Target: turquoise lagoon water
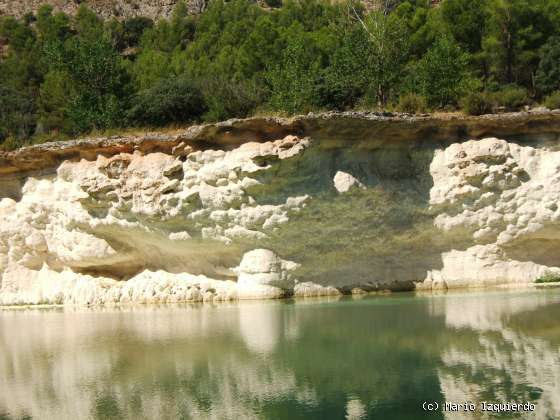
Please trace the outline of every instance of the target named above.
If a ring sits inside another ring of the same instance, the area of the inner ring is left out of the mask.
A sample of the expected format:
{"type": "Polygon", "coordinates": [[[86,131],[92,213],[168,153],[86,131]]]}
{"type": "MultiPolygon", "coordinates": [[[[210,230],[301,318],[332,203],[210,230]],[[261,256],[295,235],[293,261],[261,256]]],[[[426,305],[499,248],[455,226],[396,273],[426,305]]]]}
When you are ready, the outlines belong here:
{"type": "Polygon", "coordinates": [[[560,290],[533,291],[460,293],[423,296],[404,294],[359,299],[247,302],[217,305],[144,306],[82,309],[70,308],[0,310],[0,419],[397,419],[560,418],[560,290]],[[482,403],[532,403],[532,411],[499,413],[482,410],[482,403]],[[476,410],[453,412],[449,404],[476,403],[476,410]]]}

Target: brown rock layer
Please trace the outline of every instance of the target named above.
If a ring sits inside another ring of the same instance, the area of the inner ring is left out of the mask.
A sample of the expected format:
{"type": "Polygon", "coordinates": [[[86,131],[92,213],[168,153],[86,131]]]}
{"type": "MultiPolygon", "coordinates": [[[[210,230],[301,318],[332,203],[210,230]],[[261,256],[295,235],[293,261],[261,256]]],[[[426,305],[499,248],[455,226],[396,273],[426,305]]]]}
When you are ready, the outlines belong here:
{"type": "Polygon", "coordinates": [[[493,136],[503,138],[535,134],[560,134],[560,111],[524,112],[474,117],[455,115],[433,116],[429,115],[415,116],[400,114],[355,112],[312,114],[290,118],[257,117],[245,119],[234,119],[213,124],[195,125],[175,134],[149,133],[142,135],[118,136],[99,138],[87,138],[68,141],[47,143],[26,147],[10,152],[0,152],[0,177],[20,177],[28,174],[47,171],[54,168],[64,160],[95,160],[99,154],[108,157],[121,153],[131,153],[136,150],[145,153],[158,151],[171,154],[176,146],[183,143],[198,151],[213,148],[226,150],[247,142],[264,142],[289,135],[308,136],[318,140],[335,142],[359,142],[375,148],[402,142],[446,141],[451,142],[493,136]]]}

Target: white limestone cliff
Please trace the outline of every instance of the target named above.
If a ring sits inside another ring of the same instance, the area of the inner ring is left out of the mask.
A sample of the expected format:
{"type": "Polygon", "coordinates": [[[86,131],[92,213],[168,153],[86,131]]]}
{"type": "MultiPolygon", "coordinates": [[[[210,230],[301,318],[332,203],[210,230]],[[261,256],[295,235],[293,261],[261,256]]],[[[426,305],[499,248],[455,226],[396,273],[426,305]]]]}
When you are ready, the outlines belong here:
{"type": "Polygon", "coordinates": [[[463,250],[454,249],[442,254],[443,269],[430,272],[427,281],[437,287],[498,284],[503,283],[526,283],[547,273],[560,274],[560,256],[558,252],[560,241],[560,152],[547,149],[520,145],[493,138],[453,144],[443,150],[437,150],[429,170],[435,183],[430,192],[430,203],[436,215],[434,223],[445,235],[456,240],[464,238],[473,242],[473,246],[463,250]]]}
{"type": "Polygon", "coordinates": [[[307,297],[376,290],[429,289],[530,283],[546,273],[560,274],[560,207],[560,152],[537,142],[517,143],[491,138],[454,143],[410,152],[406,147],[351,149],[344,143],[313,141],[308,137],[288,135],[278,140],[197,147],[180,142],[169,152],[147,151],[117,152],[86,159],[65,159],[52,171],[40,171],[21,179],[21,191],[11,177],[7,195],[0,199],[0,304],[96,304],[168,302],[207,302],[288,296],[307,297]]]}
{"type": "Polygon", "coordinates": [[[106,303],[236,300],[238,285],[244,288],[239,297],[277,297],[285,295],[287,274],[295,265],[279,259],[270,251],[252,252],[241,262],[240,283],[234,282],[236,257],[241,251],[232,242],[252,242],[289,220],[289,214],[298,211],[308,201],[306,196],[289,197],[284,203],[258,205],[246,191],[260,182],[250,175],[268,169],[267,163],[256,164],[270,157],[281,160],[295,157],[310,145],[309,140],[289,136],[281,140],[262,144],[248,143],[229,152],[210,150],[189,153],[184,163],[177,157],[160,153],[146,154],[122,154],[107,158],[101,156],[95,161],[63,162],[54,176],[41,179],[28,178],[19,203],[7,197],[0,201],[0,304],[49,303],[101,304],[106,303]],[[278,280],[265,288],[254,267],[267,268],[267,263],[278,280]]]}

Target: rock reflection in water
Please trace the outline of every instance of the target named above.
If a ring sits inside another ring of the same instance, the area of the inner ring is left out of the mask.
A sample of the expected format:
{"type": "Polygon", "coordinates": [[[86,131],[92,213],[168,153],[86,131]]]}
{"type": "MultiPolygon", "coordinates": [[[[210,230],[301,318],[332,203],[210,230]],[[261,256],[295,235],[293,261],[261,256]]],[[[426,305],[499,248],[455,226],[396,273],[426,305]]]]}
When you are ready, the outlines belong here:
{"type": "MultiPolygon", "coordinates": [[[[475,299],[447,298],[445,306],[446,326],[478,332],[470,341],[449,344],[440,354],[444,366],[438,369],[443,392],[447,400],[479,402],[483,401],[498,402],[514,401],[535,403],[536,409],[531,415],[521,414],[517,418],[551,419],[560,417],[560,307],[557,294],[540,294],[529,297],[521,294],[498,300],[489,305],[485,298],[475,299]],[[519,330],[520,323],[531,328],[519,330]]],[[[480,413],[462,414],[462,418],[481,418],[480,413]]],[[[449,418],[459,418],[455,413],[448,413],[449,418]]]]}
{"type": "Polygon", "coordinates": [[[358,300],[318,301],[251,302],[214,306],[146,306],[106,309],[5,310],[0,313],[0,420],[27,417],[38,419],[126,418],[139,419],[211,418],[220,419],[272,418],[276,419],[319,418],[443,418],[445,413],[424,413],[421,408],[422,401],[533,401],[538,409],[531,415],[519,418],[560,418],[560,293],[547,291],[532,293],[490,293],[416,297],[406,295],[358,300]]]}

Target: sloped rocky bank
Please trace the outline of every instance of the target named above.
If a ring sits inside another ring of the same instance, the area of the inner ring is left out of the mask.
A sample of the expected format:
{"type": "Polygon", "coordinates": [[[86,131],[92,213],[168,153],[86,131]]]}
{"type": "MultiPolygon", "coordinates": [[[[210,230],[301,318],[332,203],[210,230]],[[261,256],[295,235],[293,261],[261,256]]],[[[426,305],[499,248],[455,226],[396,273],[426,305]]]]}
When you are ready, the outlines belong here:
{"type": "Polygon", "coordinates": [[[542,275],[560,273],[560,207],[560,112],[541,111],[478,117],[397,115],[368,113],[325,113],[289,118],[256,118],[196,126],[174,134],[151,134],[50,143],[0,153],[0,304],[104,304],[138,302],[218,301],[251,298],[330,295],[388,289],[405,290],[530,283],[542,275]]]}
{"type": "MultiPolygon", "coordinates": [[[[7,15],[19,17],[23,17],[26,13],[32,12],[36,13],[42,5],[48,4],[53,7],[56,12],[61,11],[71,15],[76,13],[80,5],[84,4],[105,18],[112,18],[123,19],[142,16],[150,18],[154,20],[171,17],[174,9],[180,0],[0,0],[0,15],[7,15]]],[[[184,0],[188,13],[194,15],[202,13],[209,6],[209,0],[184,0]]],[[[371,8],[376,6],[376,0],[363,0],[362,3],[366,8],[371,8]]],[[[265,8],[269,8],[266,1],[262,0],[255,0],[256,3],[265,8]]]]}

